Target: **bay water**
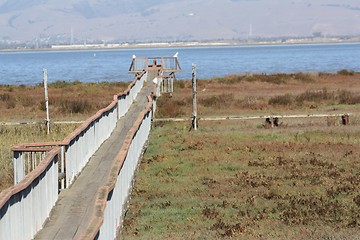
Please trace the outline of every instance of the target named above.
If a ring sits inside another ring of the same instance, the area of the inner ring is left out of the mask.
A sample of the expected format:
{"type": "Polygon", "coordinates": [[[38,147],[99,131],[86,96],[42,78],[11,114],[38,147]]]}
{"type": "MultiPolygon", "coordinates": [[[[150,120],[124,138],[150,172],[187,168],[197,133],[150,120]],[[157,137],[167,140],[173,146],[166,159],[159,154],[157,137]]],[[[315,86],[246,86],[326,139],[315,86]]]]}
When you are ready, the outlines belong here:
{"type": "Polygon", "coordinates": [[[128,73],[133,54],[139,57],[150,57],[173,56],[177,51],[179,61],[183,71],[177,74],[177,79],[191,79],[192,64],[197,64],[197,79],[209,79],[231,74],[258,73],[267,73],[322,72],[332,73],[345,69],[360,72],[360,43],[339,43],[335,44],[309,44],[287,45],[264,45],[242,46],[196,47],[162,48],[145,48],[101,50],[55,51],[11,52],[0,52],[0,84],[29,85],[41,84],[43,80],[42,71],[43,67],[47,69],[49,82],[60,81],[77,81],[88,82],[119,81],[126,82],[133,80],[133,75],[128,73]]]}

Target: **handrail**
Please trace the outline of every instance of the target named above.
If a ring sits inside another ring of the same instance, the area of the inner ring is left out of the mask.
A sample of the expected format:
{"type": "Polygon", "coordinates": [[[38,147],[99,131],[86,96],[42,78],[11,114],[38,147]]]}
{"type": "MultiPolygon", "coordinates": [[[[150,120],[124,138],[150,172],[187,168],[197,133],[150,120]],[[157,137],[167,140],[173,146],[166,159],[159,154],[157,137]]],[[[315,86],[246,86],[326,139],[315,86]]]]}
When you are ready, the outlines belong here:
{"type": "Polygon", "coordinates": [[[105,185],[98,190],[94,208],[95,210],[93,214],[90,222],[85,233],[79,239],[95,239],[99,233],[101,227],[104,222],[104,214],[108,199],[109,195],[114,189],[117,183],[117,179],[121,170],[124,165],[125,160],[129,152],[130,147],[133,140],[143,121],[147,114],[151,114],[153,103],[152,96],[148,98],[148,104],[146,108],[140,114],[129,131],[121,148],[111,167],[111,169],[106,182],[105,185]]]}
{"type": "Polygon", "coordinates": [[[42,225],[48,216],[48,214],[57,201],[58,191],[57,187],[58,183],[58,161],[60,152],[60,148],[53,148],[38,166],[16,185],[9,188],[0,193],[0,223],[3,222],[0,226],[0,239],[31,239],[42,227],[42,225]],[[47,189],[46,193],[40,194],[41,189],[47,189]],[[26,207],[21,208],[21,205],[26,205],[26,207]],[[42,178],[47,178],[41,182],[42,178]],[[45,172],[49,172],[49,174],[44,174],[45,172]],[[41,209],[38,211],[35,209],[41,209]]]}
{"type": "MultiPolygon", "coordinates": [[[[118,94],[114,95],[112,102],[107,106],[105,108],[101,109],[82,123],[80,126],[67,136],[64,140],[56,142],[40,142],[36,143],[20,144],[12,147],[12,151],[14,152],[14,184],[18,183],[25,175],[25,168],[20,166],[21,164],[25,164],[22,153],[31,152],[48,152],[53,147],[62,147],[66,148],[70,146],[72,142],[75,144],[77,138],[83,134],[85,134],[92,124],[98,122],[105,116],[112,113],[116,115],[118,119],[123,116],[128,109],[135,97],[137,93],[133,96],[129,97],[132,90],[137,91],[137,84],[139,84],[139,80],[143,78],[146,73],[147,72],[143,71],[135,76],[133,81],[129,84],[126,90],[118,94]],[[123,107],[119,101],[120,97],[126,100],[125,104],[125,110],[120,113],[118,109],[123,107]],[[15,169],[16,163],[19,157],[21,159],[19,167],[20,167],[20,173],[17,173],[17,169],[15,169]]],[[[74,178],[85,165],[85,160],[81,160],[79,167],[76,167],[71,173],[66,175],[66,183],[67,185],[71,184],[74,178]]],[[[67,158],[62,154],[61,162],[60,167],[66,165],[64,158],[67,158]]],[[[111,122],[111,128],[115,128],[116,123],[115,120],[111,122]]],[[[98,141],[104,140],[109,136],[105,135],[98,141]]],[[[110,135],[113,129],[108,130],[110,135]]],[[[63,149],[64,153],[68,149],[63,149]]],[[[84,151],[88,153],[89,149],[84,151]]],[[[65,186],[65,183],[61,184],[65,186]]]]}
{"type": "Polygon", "coordinates": [[[60,154],[60,148],[55,148],[50,151],[45,158],[38,166],[35,170],[30,173],[21,181],[16,185],[10,187],[1,192],[0,193],[0,210],[4,205],[10,198],[12,196],[28,187],[34,180],[35,179],[45,170],[52,160],[54,156],[60,154]]]}
{"type": "MultiPolygon", "coordinates": [[[[16,164],[18,167],[19,175],[15,185],[0,192],[0,239],[31,239],[41,229],[51,210],[58,198],[59,188],[58,184],[59,174],[59,170],[63,174],[65,170],[66,187],[74,181],[75,177],[87,163],[93,153],[115,128],[118,119],[124,115],[128,110],[131,104],[140,90],[146,76],[146,72],[144,71],[135,77],[126,90],[114,96],[112,102],[106,107],[100,110],[95,114],[89,118],[63,140],[58,142],[42,142],[35,143],[19,144],[12,147],[12,151],[14,151],[14,180],[17,176],[16,171],[16,164]],[[25,152],[30,159],[35,154],[35,160],[30,167],[26,165],[25,152]],[[37,161],[35,153],[40,153],[40,157],[37,161]],[[91,134],[85,134],[91,128],[91,134]],[[120,115],[119,108],[124,108],[120,115]],[[30,172],[25,176],[26,170],[30,172]],[[92,144],[87,144],[88,139],[92,144]],[[93,148],[85,148],[88,145],[93,148]],[[95,131],[98,135],[94,136],[95,131]]],[[[65,186],[62,181],[62,187],[65,186]]]]}
{"type": "Polygon", "coordinates": [[[133,58],[129,70],[130,73],[136,73],[141,72],[150,68],[159,68],[164,72],[178,72],[182,71],[177,57],[175,56],[171,56],[173,57],[137,57],[133,58]]]}
{"type": "Polygon", "coordinates": [[[63,141],[51,142],[44,142],[30,143],[20,144],[16,145],[11,148],[12,151],[27,151],[25,150],[31,147],[43,147],[58,146],[67,145],[78,135],[88,127],[91,123],[95,121],[101,117],[101,115],[110,110],[117,104],[117,100],[120,96],[124,96],[129,94],[131,90],[135,85],[138,80],[147,72],[143,71],[140,75],[137,75],[134,79],[129,85],[126,90],[120,93],[114,95],[113,100],[108,106],[98,111],[93,115],[86,120],[77,128],[66,137],[63,141]]]}

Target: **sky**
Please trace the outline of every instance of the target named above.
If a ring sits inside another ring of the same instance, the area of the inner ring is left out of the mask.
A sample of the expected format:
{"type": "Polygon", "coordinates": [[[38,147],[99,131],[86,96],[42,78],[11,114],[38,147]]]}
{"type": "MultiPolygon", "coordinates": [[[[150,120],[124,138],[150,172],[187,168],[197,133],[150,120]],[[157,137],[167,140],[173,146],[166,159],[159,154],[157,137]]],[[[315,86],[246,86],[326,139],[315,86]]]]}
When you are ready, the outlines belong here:
{"type": "Polygon", "coordinates": [[[255,38],[290,37],[296,37],[318,35],[325,36],[355,36],[360,35],[360,0],[209,0],[61,0],[0,0],[0,40],[23,41],[70,41],[85,42],[94,40],[113,41],[137,41],[142,42],[161,41],[218,40],[255,38]]]}

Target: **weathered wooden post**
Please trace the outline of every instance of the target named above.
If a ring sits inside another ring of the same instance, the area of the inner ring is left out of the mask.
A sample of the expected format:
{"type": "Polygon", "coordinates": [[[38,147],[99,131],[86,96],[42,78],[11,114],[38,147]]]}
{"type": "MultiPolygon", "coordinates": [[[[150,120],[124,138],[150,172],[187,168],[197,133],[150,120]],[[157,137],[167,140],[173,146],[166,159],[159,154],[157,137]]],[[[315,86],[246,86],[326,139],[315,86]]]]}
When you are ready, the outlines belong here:
{"type": "Polygon", "coordinates": [[[345,114],[341,116],[342,120],[342,124],[344,125],[348,125],[349,123],[349,114],[345,114]]]}
{"type": "Polygon", "coordinates": [[[196,64],[192,64],[192,82],[193,100],[193,112],[192,127],[195,129],[193,130],[197,130],[197,101],[196,97],[197,93],[196,86],[196,64]]]}
{"type": "Polygon", "coordinates": [[[45,99],[46,115],[46,122],[47,130],[47,134],[50,134],[50,123],[49,110],[49,106],[48,89],[48,83],[47,85],[48,80],[47,75],[47,71],[45,67],[43,70],[44,89],[45,91],[45,99]]]}

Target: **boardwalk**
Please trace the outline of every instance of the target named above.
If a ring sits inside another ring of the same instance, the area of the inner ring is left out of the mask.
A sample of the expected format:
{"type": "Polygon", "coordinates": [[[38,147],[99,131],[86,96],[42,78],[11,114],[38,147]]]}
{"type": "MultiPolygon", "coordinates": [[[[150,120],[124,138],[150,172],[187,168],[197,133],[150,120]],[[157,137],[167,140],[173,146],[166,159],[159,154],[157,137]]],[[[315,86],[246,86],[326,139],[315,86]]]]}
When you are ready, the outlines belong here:
{"type": "Polygon", "coordinates": [[[104,142],[95,154],[91,157],[90,161],[70,188],[62,191],[59,196],[59,199],[43,229],[36,235],[35,239],[77,239],[86,229],[93,213],[96,194],[98,190],[106,181],[112,162],[115,158],[121,146],[126,135],[141,111],[145,108],[147,101],[146,97],[150,95],[153,89],[153,84],[150,82],[145,84],[132,105],[126,115],[119,120],[115,129],[109,139],[104,142]]]}

